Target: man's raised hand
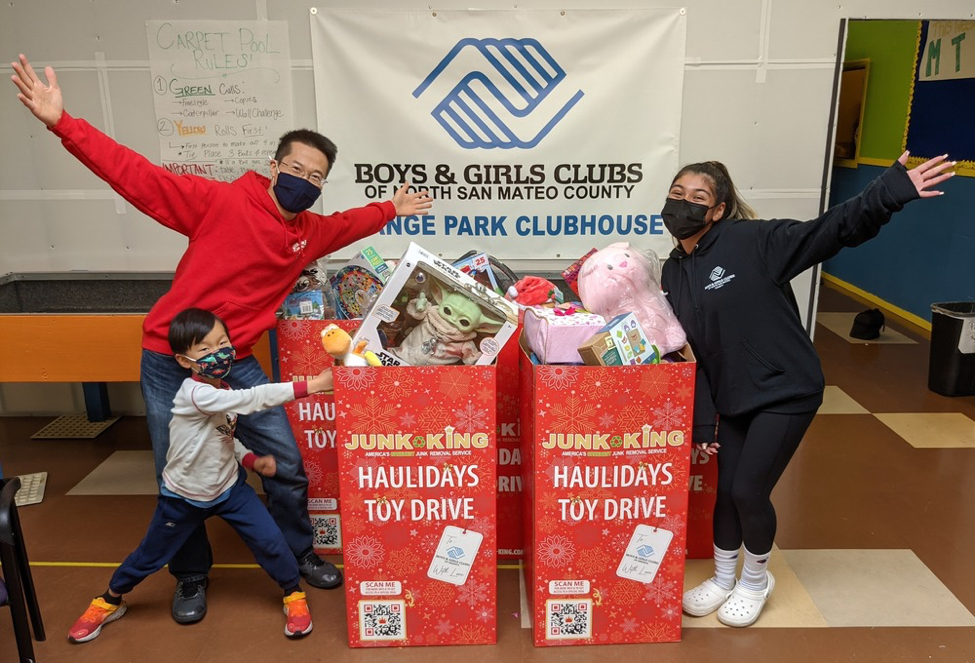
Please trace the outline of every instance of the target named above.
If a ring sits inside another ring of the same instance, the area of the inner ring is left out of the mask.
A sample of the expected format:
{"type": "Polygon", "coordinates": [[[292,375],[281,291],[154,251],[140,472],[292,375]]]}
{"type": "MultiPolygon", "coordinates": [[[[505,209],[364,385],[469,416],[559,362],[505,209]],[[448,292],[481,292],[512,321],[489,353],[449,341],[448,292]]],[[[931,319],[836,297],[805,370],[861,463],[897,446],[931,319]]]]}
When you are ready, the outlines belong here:
{"type": "Polygon", "coordinates": [[[19,62],[10,63],[16,75],[10,77],[19,90],[17,97],[35,116],[49,127],[53,127],[61,118],[63,111],[63,98],[53,67],[47,66],[44,71],[47,80],[46,84],[41,81],[24,54],[19,54],[19,62]]]}
{"type": "Polygon", "coordinates": [[[432,206],[432,199],[428,191],[423,191],[411,193],[407,191],[411,183],[405,181],[396,192],[392,199],[396,212],[396,216],[414,216],[423,214],[429,211],[432,206]]]}

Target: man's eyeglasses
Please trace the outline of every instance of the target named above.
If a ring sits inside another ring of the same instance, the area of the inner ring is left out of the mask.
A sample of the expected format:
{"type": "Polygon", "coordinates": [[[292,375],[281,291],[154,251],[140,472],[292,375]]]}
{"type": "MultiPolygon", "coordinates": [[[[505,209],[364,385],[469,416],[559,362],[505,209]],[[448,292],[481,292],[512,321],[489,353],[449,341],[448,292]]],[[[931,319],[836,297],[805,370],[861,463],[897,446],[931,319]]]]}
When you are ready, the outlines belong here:
{"type": "Polygon", "coordinates": [[[304,172],[300,167],[295,164],[289,164],[283,161],[279,161],[279,170],[283,167],[283,171],[300,178],[305,179],[317,187],[321,188],[328,183],[319,173],[315,172],[309,174],[304,172]]]}

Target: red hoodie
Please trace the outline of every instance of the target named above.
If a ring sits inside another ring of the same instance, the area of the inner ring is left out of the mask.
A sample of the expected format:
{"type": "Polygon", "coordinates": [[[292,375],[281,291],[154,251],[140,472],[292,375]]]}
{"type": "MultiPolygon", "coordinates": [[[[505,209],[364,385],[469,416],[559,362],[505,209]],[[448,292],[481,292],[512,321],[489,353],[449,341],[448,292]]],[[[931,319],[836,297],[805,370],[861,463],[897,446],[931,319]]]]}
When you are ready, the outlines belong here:
{"type": "Polygon", "coordinates": [[[64,147],[137,209],[160,223],[188,237],[188,246],[177,266],[171,289],[154,304],[143,325],[143,348],[170,355],[167,334],[171,318],[186,308],[195,307],[212,311],[225,321],[239,357],[248,355],[261,335],[275,325],[275,313],[304,268],[312,260],[380,231],[396,214],[391,200],[327,216],[304,211],[289,222],[282,217],[268,191],[270,181],[252,170],[230,184],[192,175],[177,175],[148,161],[145,157],[119,144],[87,123],[64,112],[52,131],[61,138],[64,147]]]}

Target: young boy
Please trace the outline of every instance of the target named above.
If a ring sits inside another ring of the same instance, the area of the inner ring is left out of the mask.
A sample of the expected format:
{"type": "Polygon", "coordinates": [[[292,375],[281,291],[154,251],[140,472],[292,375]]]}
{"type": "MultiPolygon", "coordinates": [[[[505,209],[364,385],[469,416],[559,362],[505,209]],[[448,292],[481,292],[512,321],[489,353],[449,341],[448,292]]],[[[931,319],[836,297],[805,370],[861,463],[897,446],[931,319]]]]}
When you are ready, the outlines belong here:
{"type": "Polygon", "coordinates": [[[213,313],[193,308],[178,313],[169,327],[168,338],[177,363],[191,371],[175,397],[170,432],[171,440],[157,507],[144,540],[113,574],[106,592],[94,600],[69,631],[69,641],[78,643],[96,639],[104,625],[121,617],[127,609],[121,597],[148,576],[165,566],[193,531],[210,516],[220,516],[234,528],[254,553],[258,562],[284,590],[285,635],[298,638],[310,632],[313,626],[304,594],[299,587],[299,566],[283,535],[252,488],[245,481],[247,467],[268,478],[277,472],[274,456],[257,456],[248,450],[234,437],[237,416],[276,406],[312,394],[331,390],[333,382],[330,369],[306,382],[264,384],[247,389],[232,390],[221,380],[229,374],[235,355],[225,324],[213,313]]]}

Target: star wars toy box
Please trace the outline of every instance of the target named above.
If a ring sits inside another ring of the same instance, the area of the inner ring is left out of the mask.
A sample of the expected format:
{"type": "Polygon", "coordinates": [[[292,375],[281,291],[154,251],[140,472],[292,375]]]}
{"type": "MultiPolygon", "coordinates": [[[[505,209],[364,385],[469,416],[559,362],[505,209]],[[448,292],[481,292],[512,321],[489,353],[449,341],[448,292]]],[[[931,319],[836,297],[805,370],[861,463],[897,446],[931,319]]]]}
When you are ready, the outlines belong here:
{"type": "Polygon", "coordinates": [[[680,640],[695,365],[692,361],[655,365],[597,366],[533,365],[524,343],[521,359],[521,418],[523,462],[525,540],[524,574],[535,646],[671,642],[680,640]]]}
{"type": "Polygon", "coordinates": [[[506,300],[437,256],[411,243],[382,291],[366,315],[354,339],[355,344],[365,340],[367,350],[374,352],[385,366],[484,365],[493,363],[504,345],[513,335],[517,327],[517,312],[506,300]]]}
{"type": "MultiPolygon", "coordinates": [[[[302,457],[308,481],[308,508],[314,530],[314,547],[318,553],[337,554],[342,553],[342,541],[339,485],[336,446],[335,404],[333,395],[320,393],[290,402],[284,406],[302,457]]],[[[278,320],[276,332],[280,379],[284,381],[304,380],[317,375],[334,363],[321,344],[321,332],[328,324],[335,324],[352,334],[360,321],[278,320]]]]}
{"type": "Polygon", "coordinates": [[[445,367],[340,367],[335,370],[338,464],[342,502],[345,584],[349,642],[351,647],[392,647],[433,645],[490,644],[497,640],[496,471],[495,366],[449,366],[445,367]]]}

